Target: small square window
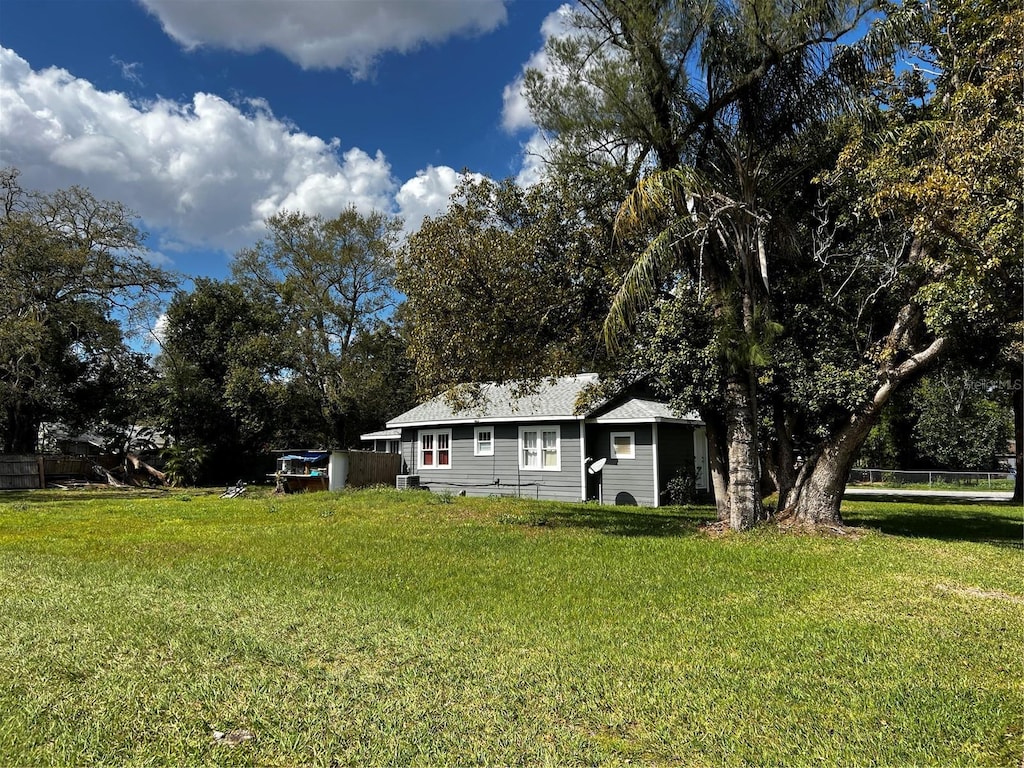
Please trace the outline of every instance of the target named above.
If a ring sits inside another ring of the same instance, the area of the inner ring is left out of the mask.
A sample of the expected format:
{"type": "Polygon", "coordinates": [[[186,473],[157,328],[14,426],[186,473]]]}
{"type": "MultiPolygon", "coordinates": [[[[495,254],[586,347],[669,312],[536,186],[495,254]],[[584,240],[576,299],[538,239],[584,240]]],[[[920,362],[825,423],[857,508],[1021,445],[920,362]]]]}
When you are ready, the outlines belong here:
{"type": "Polygon", "coordinates": [[[613,432],[611,435],[611,456],[615,459],[635,459],[635,432],[613,432]]]}

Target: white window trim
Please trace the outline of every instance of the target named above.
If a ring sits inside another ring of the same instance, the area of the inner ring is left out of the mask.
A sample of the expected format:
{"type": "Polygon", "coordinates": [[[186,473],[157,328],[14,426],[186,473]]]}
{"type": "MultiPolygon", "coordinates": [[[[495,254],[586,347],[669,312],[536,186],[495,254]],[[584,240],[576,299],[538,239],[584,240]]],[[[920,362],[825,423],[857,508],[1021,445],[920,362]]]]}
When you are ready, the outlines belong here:
{"type": "Polygon", "coordinates": [[[495,433],[493,427],[475,427],[474,432],[474,456],[494,456],[494,451],[495,433]],[[482,450],[480,446],[480,434],[484,432],[489,433],[490,437],[488,449],[482,450]]]}
{"type": "Polygon", "coordinates": [[[421,471],[448,470],[452,469],[453,459],[452,429],[441,429],[439,430],[419,430],[416,442],[416,458],[418,467],[421,471]],[[423,453],[422,440],[424,435],[432,435],[434,438],[432,452],[435,460],[433,464],[427,465],[423,464],[423,453]],[[440,466],[437,462],[438,447],[437,449],[438,437],[445,434],[448,438],[448,464],[440,466]]]}
{"type": "Polygon", "coordinates": [[[614,459],[635,459],[636,455],[636,437],[634,431],[625,431],[621,432],[610,432],[610,457],[614,459]],[[615,441],[617,437],[628,437],[630,448],[628,455],[617,455],[615,447],[615,441]]]}
{"type": "Polygon", "coordinates": [[[518,448],[518,462],[520,471],[535,471],[554,472],[561,471],[561,448],[560,425],[527,425],[519,427],[518,448]],[[524,460],[524,434],[528,432],[536,432],[538,436],[538,459],[541,466],[527,466],[524,460]],[[543,466],[543,432],[555,432],[555,465],[549,467],[543,466]]]}

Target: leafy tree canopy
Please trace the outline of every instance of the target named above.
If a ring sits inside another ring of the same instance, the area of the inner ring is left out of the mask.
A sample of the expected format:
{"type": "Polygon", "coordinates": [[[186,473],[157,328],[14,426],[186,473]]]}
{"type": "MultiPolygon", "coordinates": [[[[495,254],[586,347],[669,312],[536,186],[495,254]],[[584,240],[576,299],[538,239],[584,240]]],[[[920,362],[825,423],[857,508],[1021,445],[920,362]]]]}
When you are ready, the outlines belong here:
{"type": "Polygon", "coordinates": [[[607,257],[608,229],[579,215],[579,205],[586,203],[570,196],[564,188],[542,184],[526,191],[510,181],[469,180],[459,188],[447,213],[426,221],[401,253],[398,263],[399,288],[406,294],[411,354],[415,362],[420,388],[425,393],[436,392],[461,383],[495,380],[516,380],[602,368],[607,363],[599,331],[619,266],[607,257]]]}
{"type": "Polygon", "coordinates": [[[319,443],[332,446],[352,438],[346,426],[347,362],[357,338],[373,329],[393,311],[396,300],[394,289],[394,251],[400,226],[398,220],[378,212],[363,215],[350,207],[332,219],[297,213],[282,213],[267,219],[268,236],[236,254],[232,267],[234,278],[249,294],[274,303],[280,318],[279,336],[289,361],[288,366],[289,392],[306,411],[319,443]]]}
{"type": "Polygon", "coordinates": [[[177,291],[167,310],[162,354],[156,360],[161,376],[162,402],[160,413],[165,428],[180,446],[174,453],[180,457],[201,446],[201,459],[187,474],[189,479],[232,480],[254,456],[271,450],[277,414],[283,410],[286,387],[279,374],[286,360],[278,335],[282,322],[275,304],[249,296],[235,283],[197,278],[192,292],[177,291]]]}
{"type": "Polygon", "coordinates": [[[143,233],[135,226],[133,214],[121,203],[97,200],[89,191],[77,186],[47,194],[24,191],[20,186],[16,169],[0,171],[0,352],[0,432],[5,452],[33,452],[41,421],[62,421],[83,425],[100,419],[106,403],[127,394],[112,385],[128,380],[137,367],[124,342],[124,326],[130,331],[148,325],[141,320],[152,312],[161,294],[176,284],[172,275],[147,261],[143,233]]]}

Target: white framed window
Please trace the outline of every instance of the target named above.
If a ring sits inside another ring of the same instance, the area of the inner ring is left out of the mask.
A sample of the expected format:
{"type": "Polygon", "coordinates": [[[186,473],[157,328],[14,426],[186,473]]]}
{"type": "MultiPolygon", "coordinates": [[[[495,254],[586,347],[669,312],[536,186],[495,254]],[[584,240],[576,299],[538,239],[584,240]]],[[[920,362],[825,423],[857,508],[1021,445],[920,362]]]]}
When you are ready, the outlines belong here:
{"type": "Polygon", "coordinates": [[[532,426],[519,428],[519,447],[520,469],[527,470],[560,471],[560,428],[556,426],[549,427],[532,426]]]}
{"type": "Polygon", "coordinates": [[[611,450],[610,456],[614,459],[635,459],[635,433],[631,431],[629,432],[612,432],[610,436],[611,450]]]}
{"type": "Polygon", "coordinates": [[[419,464],[421,469],[451,469],[451,429],[447,430],[419,431],[419,464]]]}
{"type": "Polygon", "coordinates": [[[494,456],[494,435],[492,427],[476,427],[474,433],[474,456],[494,456]]]}
{"type": "Polygon", "coordinates": [[[399,440],[387,440],[387,453],[400,453],[401,451],[400,446],[401,444],[399,440]]]}

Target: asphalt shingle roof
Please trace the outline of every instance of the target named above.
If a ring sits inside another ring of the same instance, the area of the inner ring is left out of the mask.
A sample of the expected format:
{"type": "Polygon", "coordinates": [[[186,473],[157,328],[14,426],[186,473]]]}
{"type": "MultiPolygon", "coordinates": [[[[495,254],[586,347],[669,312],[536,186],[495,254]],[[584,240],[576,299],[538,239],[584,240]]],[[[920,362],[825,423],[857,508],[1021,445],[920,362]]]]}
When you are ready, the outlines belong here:
{"type": "Polygon", "coordinates": [[[520,418],[567,419],[580,418],[575,410],[578,397],[586,387],[598,381],[598,374],[586,373],[541,382],[535,391],[519,397],[515,394],[516,383],[497,384],[491,383],[481,385],[481,394],[478,402],[468,409],[453,409],[444,396],[438,396],[406,412],[387,422],[388,428],[410,425],[452,422],[511,420],[520,418]]]}
{"type": "MultiPolygon", "coordinates": [[[[550,420],[577,419],[582,416],[575,410],[579,396],[588,386],[597,383],[599,376],[593,372],[541,381],[535,390],[517,396],[516,383],[497,384],[491,383],[482,385],[479,400],[470,408],[455,409],[442,394],[386,422],[388,429],[412,426],[483,421],[550,420]]],[[[643,397],[630,397],[620,402],[616,402],[606,411],[602,411],[603,403],[592,405],[585,415],[596,414],[598,421],[633,421],[644,422],[669,420],[700,424],[699,414],[689,413],[678,417],[666,403],[643,397]]]]}
{"type": "Polygon", "coordinates": [[[596,421],[634,421],[673,420],[700,423],[699,415],[694,411],[681,416],[674,413],[670,406],[666,403],[649,399],[635,397],[626,400],[605,411],[596,414],[596,421]]]}

